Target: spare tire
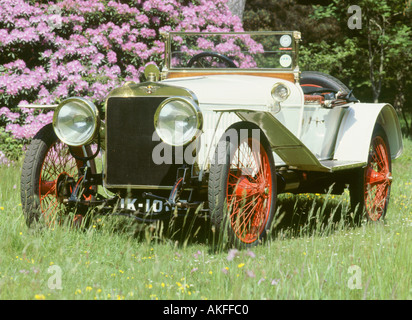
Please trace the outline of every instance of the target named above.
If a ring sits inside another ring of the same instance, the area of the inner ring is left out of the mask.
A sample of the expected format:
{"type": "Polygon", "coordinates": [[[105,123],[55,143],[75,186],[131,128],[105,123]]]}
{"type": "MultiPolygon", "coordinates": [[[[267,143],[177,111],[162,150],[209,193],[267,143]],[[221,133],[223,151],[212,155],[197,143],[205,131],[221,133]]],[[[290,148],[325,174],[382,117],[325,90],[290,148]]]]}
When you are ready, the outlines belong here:
{"type": "Polygon", "coordinates": [[[334,90],[335,92],[340,91],[343,93],[349,93],[350,91],[348,87],[339,80],[334,77],[324,73],[315,71],[301,71],[300,84],[304,92],[306,93],[307,89],[305,88],[310,87],[325,88],[334,90]]]}

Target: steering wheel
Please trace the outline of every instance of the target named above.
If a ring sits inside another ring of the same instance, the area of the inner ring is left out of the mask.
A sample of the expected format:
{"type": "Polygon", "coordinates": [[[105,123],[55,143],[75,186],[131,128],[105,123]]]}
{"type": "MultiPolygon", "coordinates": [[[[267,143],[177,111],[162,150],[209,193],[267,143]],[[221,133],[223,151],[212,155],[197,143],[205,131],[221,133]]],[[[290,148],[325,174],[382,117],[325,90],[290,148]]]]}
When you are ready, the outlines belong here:
{"type": "Polygon", "coordinates": [[[237,68],[237,67],[233,60],[222,54],[221,54],[214,52],[203,52],[194,56],[190,59],[188,63],[188,67],[205,68],[211,68],[213,62],[219,62],[224,64],[223,68],[224,67],[231,68],[237,68]]]}

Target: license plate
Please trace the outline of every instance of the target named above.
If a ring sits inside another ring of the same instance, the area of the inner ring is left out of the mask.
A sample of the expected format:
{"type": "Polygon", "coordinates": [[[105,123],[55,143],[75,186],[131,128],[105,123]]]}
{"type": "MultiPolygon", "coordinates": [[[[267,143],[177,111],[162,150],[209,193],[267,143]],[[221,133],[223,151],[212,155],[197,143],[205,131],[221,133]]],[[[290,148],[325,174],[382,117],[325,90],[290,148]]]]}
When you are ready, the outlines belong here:
{"type": "Polygon", "coordinates": [[[139,210],[139,211],[147,213],[151,212],[158,213],[164,211],[170,211],[169,207],[164,205],[163,201],[159,200],[145,199],[140,199],[122,198],[120,202],[120,208],[123,209],[127,209],[135,211],[139,210]]]}

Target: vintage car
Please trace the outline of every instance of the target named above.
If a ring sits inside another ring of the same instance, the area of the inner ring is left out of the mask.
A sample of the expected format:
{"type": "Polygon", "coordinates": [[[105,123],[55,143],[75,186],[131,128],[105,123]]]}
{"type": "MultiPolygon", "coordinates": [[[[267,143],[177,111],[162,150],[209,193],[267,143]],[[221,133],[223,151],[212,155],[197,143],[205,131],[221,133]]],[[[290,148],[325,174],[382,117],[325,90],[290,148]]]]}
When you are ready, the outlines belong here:
{"type": "Polygon", "coordinates": [[[301,34],[294,32],[238,32],[218,33],[172,32],[161,34],[165,41],[165,60],[160,69],[152,63],[145,68],[146,83],[128,82],[109,93],[101,110],[85,98],[71,97],[57,105],[39,106],[55,110],[53,123],[42,128],[34,138],[27,152],[22,170],[21,185],[22,206],[28,226],[40,221],[50,226],[71,213],[77,220],[90,212],[127,215],[142,222],[165,221],[176,215],[206,215],[213,234],[232,246],[247,247],[260,243],[269,230],[275,213],[277,196],[281,193],[327,193],[342,194],[348,187],[352,208],[358,216],[374,221],[382,218],[387,210],[392,179],[391,161],[401,155],[403,146],[398,118],[394,108],[386,103],[360,103],[343,83],[331,76],[319,72],[301,71],[298,66],[298,47],[301,34]]]}

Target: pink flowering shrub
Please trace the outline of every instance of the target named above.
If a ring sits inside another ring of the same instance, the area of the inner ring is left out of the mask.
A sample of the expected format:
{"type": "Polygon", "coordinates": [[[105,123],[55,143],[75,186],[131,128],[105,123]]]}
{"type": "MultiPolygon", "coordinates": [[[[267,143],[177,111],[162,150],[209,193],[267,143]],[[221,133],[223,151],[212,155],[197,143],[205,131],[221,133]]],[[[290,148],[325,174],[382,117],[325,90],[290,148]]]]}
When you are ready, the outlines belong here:
{"type": "Polygon", "coordinates": [[[0,0],[0,128],[0,146],[3,150],[2,157],[9,156],[2,146],[9,133],[19,144],[26,144],[39,129],[52,120],[52,113],[43,113],[37,110],[16,108],[20,104],[54,104],[70,96],[87,97],[100,107],[109,92],[126,81],[132,80],[138,82],[147,63],[161,64],[165,47],[160,38],[160,32],[173,30],[182,31],[243,31],[240,19],[230,13],[225,0],[132,0],[128,1],[86,0],[55,0],[47,3],[30,0],[0,0]]]}

